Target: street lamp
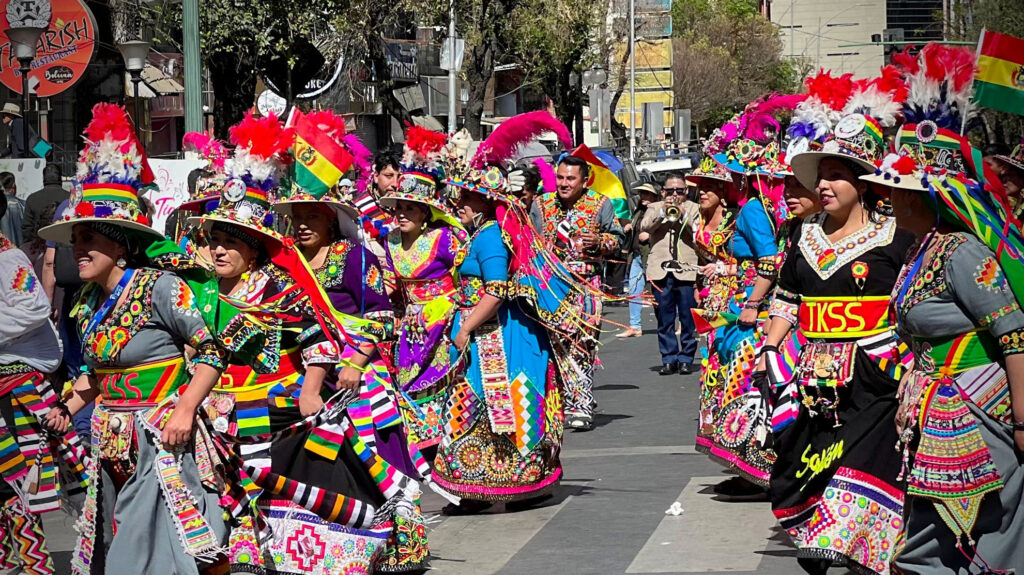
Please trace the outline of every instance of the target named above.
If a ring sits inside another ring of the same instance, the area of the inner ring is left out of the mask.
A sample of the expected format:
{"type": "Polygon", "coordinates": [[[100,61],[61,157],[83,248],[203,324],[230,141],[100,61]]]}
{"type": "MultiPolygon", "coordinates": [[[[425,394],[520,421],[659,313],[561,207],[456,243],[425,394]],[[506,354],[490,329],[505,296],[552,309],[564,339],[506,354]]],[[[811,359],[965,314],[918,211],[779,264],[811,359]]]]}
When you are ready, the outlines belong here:
{"type": "MultiPolygon", "coordinates": [[[[607,81],[608,77],[607,71],[596,65],[590,69],[584,71],[582,80],[584,85],[590,86],[596,98],[598,142],[598,146],[602,146],[604,142],[603,137],[604,130],[603,119],[604,101],[603,103],[604,90],[604,86],[607,81]]],[[[593,116],[593,109],[590,114],[593,116]]]]}
{"type": "Polygon", "coordinates": [[[146,64],[151,43],[141,40],[131,40],[117,44],[122,55],[126,69],[130,74],[133,87],[134,110],[133,115],[137,136],[141,145],[142,140],[141,129],[139,86],[142,80],[141,74],[146,64]]]}
{"type": "Polygon", "coordinates": [[[9,27],[4,33],[9,37],[11,54],[19,61],[22,84],[22,101],[23,153],[30,158],[30,134],[28,121],[29,99],[29,74],[31,70],[31,64],[37,54],[37,44],[42,34],[49,26],[51,15],[51,8],[49,0],[26,0],[8,3],[6,15],[9,27]]]}

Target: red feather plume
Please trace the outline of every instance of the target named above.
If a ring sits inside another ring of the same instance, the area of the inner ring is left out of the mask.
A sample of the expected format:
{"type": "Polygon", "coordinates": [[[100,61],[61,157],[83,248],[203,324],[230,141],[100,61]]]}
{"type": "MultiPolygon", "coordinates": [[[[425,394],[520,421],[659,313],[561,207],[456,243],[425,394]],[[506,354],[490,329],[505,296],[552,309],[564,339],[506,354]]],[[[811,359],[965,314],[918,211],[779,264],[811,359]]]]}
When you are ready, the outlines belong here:
{"type": "Polygon", "coordinates": [[[881,75],[873,81],[881,93],[891,93],[895,102],[901,103],[907,100],[908,92],[907,84],[902,71],[896,66],[892,65],[888,65],[882,68],[881,75]]]}
{"type": "Polygon", "coordinates": [[[926,77],[941,83],[947,76],[953,80],[952,86],[954,91],[959,92],[974,78],[975,56],[972,50],[964,46],[947,46],[936,43],[930,43],[922,49],[921,55],[924,61],[926,77]]]}
{"type": "Polygon", "coordinates": [[[230,141],[237,146],[247,149],[251,155],[266,160],[273,158],[291,146],[293,135],[292,129],[284,127],[273,112],[264,117],[255,117],[250,110],[240,123],[229,128],[230,141]]]}
{"type": "Polygon", "coordinates": [[[132,124],[123,108],[117,105],[106,103],[97,103],[92,110],[92,119],[84,130],[85,138],[92,142],[98,142],[106,138],[112,141],[118,141],[127,140],[134,141],[135,137],[132,124]]]}
{"type": "Polygon", "coordinates": [[[333,139],[338,140],[346,133],[344,118],[338,115],[331,110],[319,110],[306,114],[306,118],[322,131],[333,139]]]}
{"type": "Polygon", "coordinates": [[[919,61],[917,55],[911,53],[915,46],[907,45],[902,51],[895,53],[891,56],[891,61],[894,66],[903,70],[908,75],[915,75],[919,70],[919,61]]]}
{"type": "Polygon", "coordinates": [[[834,110],[841,110],[849,99],[854,88],[853,75],[848,73],[838,77],[833,77],[830,71],[821,70],[818,75],[807,78],[805,82],[809,95],[816,97],[827,106],[834,110]]]}
{"type": "Polygon", "coordinates": [[[405,146],[410,150],[423,157],[427,157],[440,151],[445,145],[447,141],[447,135],[442,133],[432,131],[421,126],[408,126],[405,135],[405,146]]]}

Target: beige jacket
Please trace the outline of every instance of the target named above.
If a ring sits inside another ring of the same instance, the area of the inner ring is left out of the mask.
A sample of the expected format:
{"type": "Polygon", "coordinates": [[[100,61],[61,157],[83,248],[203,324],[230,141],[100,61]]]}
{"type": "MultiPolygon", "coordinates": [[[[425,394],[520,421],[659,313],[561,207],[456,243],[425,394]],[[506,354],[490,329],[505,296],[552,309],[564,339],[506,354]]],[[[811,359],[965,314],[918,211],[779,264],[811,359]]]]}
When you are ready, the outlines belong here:
{"type": "Polygon", "coordinates": [[[697,277],[696,265],[698,261],[694,246],[694,239],[692,229],[692,222],[699,217],[699,206],[694,202],[686,201],[681,204],[682,216],[674,225],[665,219],[665,204],[663,200],[649,205],[639,229],[650,234],[649,244],[651,249],[647,264],[647,278],[652,281],[661,280],[671,273],[680,281],[695,281],[697,277]],[[686,267],[680,272],[667,272],[662,265],[674,259],[686,267]]]}

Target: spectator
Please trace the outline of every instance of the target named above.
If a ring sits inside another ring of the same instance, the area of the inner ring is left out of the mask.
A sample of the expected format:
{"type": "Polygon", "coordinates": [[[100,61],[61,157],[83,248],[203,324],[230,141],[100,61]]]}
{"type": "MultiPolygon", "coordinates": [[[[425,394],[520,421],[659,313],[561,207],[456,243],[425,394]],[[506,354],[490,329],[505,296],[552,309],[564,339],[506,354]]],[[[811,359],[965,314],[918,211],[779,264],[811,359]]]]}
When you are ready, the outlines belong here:
{"type": "Polygon", "coordinates": [[[669,375],[676,373],[689,374],[695,370],[693,360],[698,348],[691,309],[696,307],[694,288],[697,261],[691,224],[699,215],[699,205],[687,199],[688,190],[683,175],[671,172],[666,178],[662,190],[663,200],[649,205],[641,224],[641,230],[650,234],[649,240],[651,247],[647,269],[647,278],[652,281],[657,308],[659,344],[663,365],[658,374],[669,375]],[[677,335],[675,327],[677,320],[682,328],[677,335]]]}
{"type": "Polygon", "coordinates": [[[539,168],[534,163],[530,163],[522,168],[524,184],[518,195],[528,214],[532,206],[534,199],[540,188],[542,179],[539,168]]]}
{"type": "Polygon", "coordinates": [[[0,152],[0,157],[7,158],[20,158],[35,157],[31,152],[31,144],[39,139],[33,128],[29,127],[29,142],[27,147],[24,141],[24,134],[23,121],[20,106],[15,103],[7,102],[0,111],[2,121],[6,128],[5,140],[3,148],[0,152]]]}
{"type": "Polygon", "coordinates": [[[630,318],[629,328],[616,335],[617,338],[641,337],[642,333],[642,303],[638,298],[644,292],[646,285],[646,275],[645,271],[650,249],[650,234],[640,230],[640,225],[649,205],[658,201],[659,195],[653,183],[642,183],[633,187],[634,194],[638,196],[638,204],[631,221],[626,232],[626,241],[629,273],[625,287],[628,295],[633,297],[629,302],[630,318]]]}
{"type": "Polygon", "coordinates": [[[16,178],[11,172],[0,172],[0,190],[6,197],[8,205],[7,213],[0,220],[0,231],[16,246],[21,247],[24,242],[22,234],[25,206],[24,201],[16,197],[16,178]]]}
{"type": "Polygon", "coordinates": [[[30,195],[25,202],[24,219],[21,226],[23,239],[34,252],[42,252],[45,248],[45,244],[37,235],[39,229],[50,223],[53,219],[53,214],[57,206],[69,197],[69,193],[62,187],[62,174],[59,166],[54,163],[48,163],[43,169],[43,187],[30,195]]]}

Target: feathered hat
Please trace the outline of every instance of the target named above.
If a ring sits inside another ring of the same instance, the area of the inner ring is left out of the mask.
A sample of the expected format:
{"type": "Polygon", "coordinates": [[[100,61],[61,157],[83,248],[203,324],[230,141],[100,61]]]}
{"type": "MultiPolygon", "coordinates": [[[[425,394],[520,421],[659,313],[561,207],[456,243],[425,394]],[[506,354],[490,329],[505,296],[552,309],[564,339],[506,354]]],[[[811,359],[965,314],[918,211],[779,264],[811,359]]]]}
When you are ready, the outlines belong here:
{"type": "Polygon", "coordinates": [[[450,209],[441,193],[441,163],[442,153],[447,142],[447,135],[432,131],[420,126],[411,126],[406,130],[402,166],[402,172],[395,190],[381,197],[379,202],[382,207],[393,210],[398,200],[421,203],[431,208],[435,216],[449,214],[450,209]]]}
{"type": "Polygon", "coordinates": [[[796,106],[787,131],[788,142],[786,149],[785,157],[790,158],[805,151],[819,149],[842,117],[842,111],[846,106],[853,92],[854,84],[851,73],[835,77],[829,71],[820,70],[818,74],[805,80],[807,98],[796,106]]]}
{"type": "Polygon", "coordinates": [[[224,223],[249,230],[279,242],[283,239],[273,228],[275,217],[270,205],[276,200],[277,188],[285,166],[286,153],[292,142],[292,131],[284,127],[275,114],[257,118],[250,111],[241,122],[229,129],[230,140],[236,147],[227,171],[227,180],[223,188],[218,207],[206,215],[188,220],[191,224],[200,223],[207,233],[216,223],[224,223]]]}
{"type": "Polygon", "coordinates": [[[724,200],[732,205],[738,205],[742,200],[742,195],[735,185],[732,174],[721,164],[715,161],[712,157],[706,156],[701,161],[698,167],[685,177],[686,181],[695,185],[700,186],[702,182],[706,181],[719,182],[724,184],[725,188],[725,196],[724,200]]]}
{"type": "Polygon", "coordinates": [[[190,197],[179,205],[179,209],[186,211],[194,211],[202,213],[208,212],[216,208],[220,193],[227,180],[226,169],[226,162],[230,154],[223,144],[207,133],[195,132],[187,132],[183,138],[183,147],[186,157],[195,157],[206,161],[205,173],[197,179],[195,189],[190,191],[190,197]]]}
{"type": "Polygon", "coordinates": [[[780,149],[778,136],[782,130],[776,114],[793,109],[807,97],[803,94],[791,95],[770,94],[757,99],[746,106],[742,114],[735,117],[713,134],[711,146],[707,149],[715,160],[732,172],[748,175],[778,175],[778,171],[784,169],[779,160],[780,149]]]}
{"type": "MultiPolygon", "coordinates": [[[[818,167],[822,160],[829,157],[845,159],[861,167],[867,173],[874,173],[875,165],[885,154],[886,144],[884,129],[899,123],[901,106],[907,97],[907,87],[898,69],[886,66],[879,77],[852,82],[849,95],[842,107],[843,116],[836,122],[832,130],[819,145],[810,146],[788,158],[793,173],[806,189],[816,188],[818,167]]],[[[837,104],[843,97],[836,97],[830,103],[837,104]]],[[[837,92],[837,96],[845,93],[845,86],[837,92]]]]}
{"type": "Polygon", "coordinates": [[[513,161],[517,153],[522,147],[547,133],[555,134],[560,144],[566,149],[572,149],[573,143],[571,133],[563,123],[546,111],[536,111],[518,115],[502,122],[487,139],[479,145],[472,159],[468,161],[456,154],[449,154],[445,159],[445,184],[459,189],[481,194],[493,199],[509,202],[507,178],[498,166],[513,161]]]}
{"type": "Polygon", "coordinates": [[[996,155],[996,158],[1013,166],[1018,170],[1024,172],[1024,137],[1022,140],[1012,151],[1010,155],[996,155]]]}
{"type": "Polygon", "coordinates": [[[323,203],[335,211],[342,225],[346,225],[359,217],[359,210],[354,206],[351,190],[342,190],[339,183],[347,171],[354,166],[359,174],[358,180],[364,187],[372,172],[371,154],[355,135],[345,133],[345,120],[330,110],[318,111],[305,115],[296,110],[291,119],[291,126],[294,132],[294,142],[290,150],[294,159],[291,165],[290,186],[282,190],[282,197],[273,205],[276,211],[291,218],[293,205],[304,203],[323,203]]]}
{"type": "Polygon", "coordinates": [[[39,235],[50,242],[66,243],[70,241],[73,225],[92,222],[96,228],[111,226],[133,236],[152,240],[162,238],[162,234],[152,228],[149,218],[144,214],[139,195],[139,189],[152,183],[154,178],[143,150],[136,137],[134,128],[122,107],[101,102],[93,107],[93,117],[84,132],[85,146],[79,156],[73,193],[68,207],[60,221],[40,229],[39,235]]]}
{"type": "Polygon", "coordinates": [[[898,129],[894,145],[894,152],[876,162],[876,169],[862,179],[874,183],[918,191],[927,191],[926,173],[936,171],[969,172],[968,164],[963,155],[963,139],[959,133],[965,119],[963,114],[967,109],[975,68],[975,56],[968,48],[929,43],[916,56],[912,56],[908,49],[893,58],[902,73],[907,92],[902,112],[907,122],[898,129]]]}

